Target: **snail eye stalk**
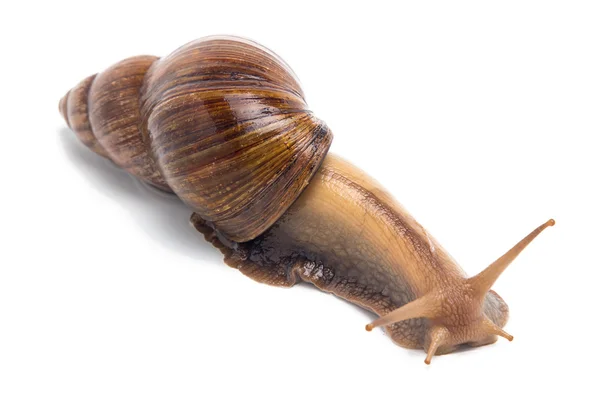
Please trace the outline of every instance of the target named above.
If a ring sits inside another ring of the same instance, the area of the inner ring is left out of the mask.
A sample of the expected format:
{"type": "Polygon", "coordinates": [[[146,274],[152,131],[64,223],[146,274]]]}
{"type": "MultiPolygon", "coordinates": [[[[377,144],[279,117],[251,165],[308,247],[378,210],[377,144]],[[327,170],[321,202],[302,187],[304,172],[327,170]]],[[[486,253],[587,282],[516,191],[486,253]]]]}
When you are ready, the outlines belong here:
{"type": "Polygon", "coordinates": [[[550,219],[545,223],[541,225],[524,238],[506,253],[477,275],[469,279],[468,282],[474,290],[482,296],[486,294],[501,274],[528,245],[544,230],[548,227],[556,225],[554,219],[550,219]]]}

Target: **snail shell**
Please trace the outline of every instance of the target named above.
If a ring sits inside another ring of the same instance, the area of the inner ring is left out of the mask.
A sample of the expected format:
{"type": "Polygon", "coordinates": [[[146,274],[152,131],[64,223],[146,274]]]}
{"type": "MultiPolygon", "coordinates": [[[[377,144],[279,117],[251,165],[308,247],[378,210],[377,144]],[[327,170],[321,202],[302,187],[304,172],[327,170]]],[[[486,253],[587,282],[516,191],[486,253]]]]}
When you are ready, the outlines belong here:
{"type": "Polygon", "coordinates": [[[302,90],[293,72],[280,58],[267,49],[249,40],[232,37],[210,37],[191,42],[162,59],[150,56],[133,57],[119,62],[98,75],[87,78],[68,93],[60,102],[61,112],[83,143],[99,154],[108,158],[131,174],[164,190],[172,191],[228,239],[238,242],[254,239],[275,223],[306,187],[326,155],[333,137],[328,127],[308,110],[302,90]]]}

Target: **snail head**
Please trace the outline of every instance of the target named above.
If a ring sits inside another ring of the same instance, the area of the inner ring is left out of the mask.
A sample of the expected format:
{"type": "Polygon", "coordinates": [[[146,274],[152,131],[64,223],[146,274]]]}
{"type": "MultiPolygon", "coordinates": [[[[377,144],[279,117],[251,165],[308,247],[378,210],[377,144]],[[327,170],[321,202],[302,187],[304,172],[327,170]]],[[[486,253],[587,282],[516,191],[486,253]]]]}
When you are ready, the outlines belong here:
{"type": "Polygon", "coordinates": [[[555,224],[555,220],[551,219],[530,233],[506,253],[481,272],[473,277],[461,279],[449,285],[431,291],[411,302],[387,314],[367,325],[365,330],[370,331],[376,327],[389,325],[398,322],[414,318],[427,318],[430,323],[428,333],[425,339],[425,347],[427,351],[426,364],[430,364],[432,357],[436,354],[443,354],[451,351],[457,346],[463,344],[470,344],[474,345],[492,343],[498,335],[512,342],[514,337],[504,331],[485,315],[483,310],[486,295],[501,274],[528,244],[546,228],[555,224]]]}

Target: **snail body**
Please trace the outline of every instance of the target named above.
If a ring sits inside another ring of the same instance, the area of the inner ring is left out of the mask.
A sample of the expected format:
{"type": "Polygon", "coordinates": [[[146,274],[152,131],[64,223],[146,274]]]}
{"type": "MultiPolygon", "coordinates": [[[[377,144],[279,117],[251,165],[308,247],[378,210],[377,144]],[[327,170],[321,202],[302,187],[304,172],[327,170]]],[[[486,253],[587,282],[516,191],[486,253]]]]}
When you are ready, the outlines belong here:
{"type": "MultiPolygon", "coordinates": [[[[244,243],[229,242],[212,229],[209,224],[196,214],[192,216],[191,222],[211,242],[224,253],[226,263],[259,282],[280,286],[292,286],[298,282],[305,281],[380,315],[384,315],[434,290],[464,279],[464,274],[448,254],[378,183],[351,164],[329,153],[309,186],[284,215],[266,232],[254,240],[244,243]]],[[[387,325],[387,332],[394,342],[406,348],[424,348],[429,323],[422,317],[387,325]]],[[[504,326],[508,318],[508,307],[496,293],[488,292],[483,302],[484,314],[499,326],[504,326]]],[[[484,344],[495,338],[488,336],[471,340],[470,345],[484,344]]],[[[442,349],[449,353],[455,347],[442,349]]]]}
{"type": "Polygon", "coordinates": [[[453,259],[377,182],[345,160],[327,153],[332,139],[331,131],[307,109],[302,91],[291,69],[274,53],[248,40],[230,37],[211,37],[189,43],[163,59],[149,56],[133,57],[81,82],[60,101],[60,110],[68,124],[91,150],[109,159],[133,175],[161,189],[173,192],[194,210],[191,219],[193,226],[224,253],[226,263],[259,282],[280,286],[291,286],[303,280],[376,313],[380,318],[367,326],[367,330],[383,325],[394,342],[405,347],[426,349],[428,364],[434,354],[448,353],[463,343],[475,346],[493,343],[498,336],[513,338],[502,330],[508,319],[508,306],[490,287],[501,273],[529,242],[554,220],[539,227],[498,260],[476,276],[468,278],[453,259]]]}

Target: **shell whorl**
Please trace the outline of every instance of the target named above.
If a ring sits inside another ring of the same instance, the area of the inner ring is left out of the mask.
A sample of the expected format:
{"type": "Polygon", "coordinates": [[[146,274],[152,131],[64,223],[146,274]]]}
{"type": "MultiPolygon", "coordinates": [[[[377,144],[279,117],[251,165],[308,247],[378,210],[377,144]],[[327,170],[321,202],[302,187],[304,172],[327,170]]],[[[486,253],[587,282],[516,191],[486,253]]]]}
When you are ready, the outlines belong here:
{"type": "Polygon", "coordinates": [[[61,100],[60,109],[67,122],[83,143],[99,154],[108,158],[135,176],[163,189],[172,191],[227,238],[239,242],[251,240],[265,231],[284,213],[305,188],[325,157],[332,140],[332,132],[308,110],[302,90],[292,70],[271,51],[249,40],[231,37],[209,37],[192,42],[161,59],[149,56],[133,57],[116,64],[98,75],[87,78],[74,88],[61,100]]]}

